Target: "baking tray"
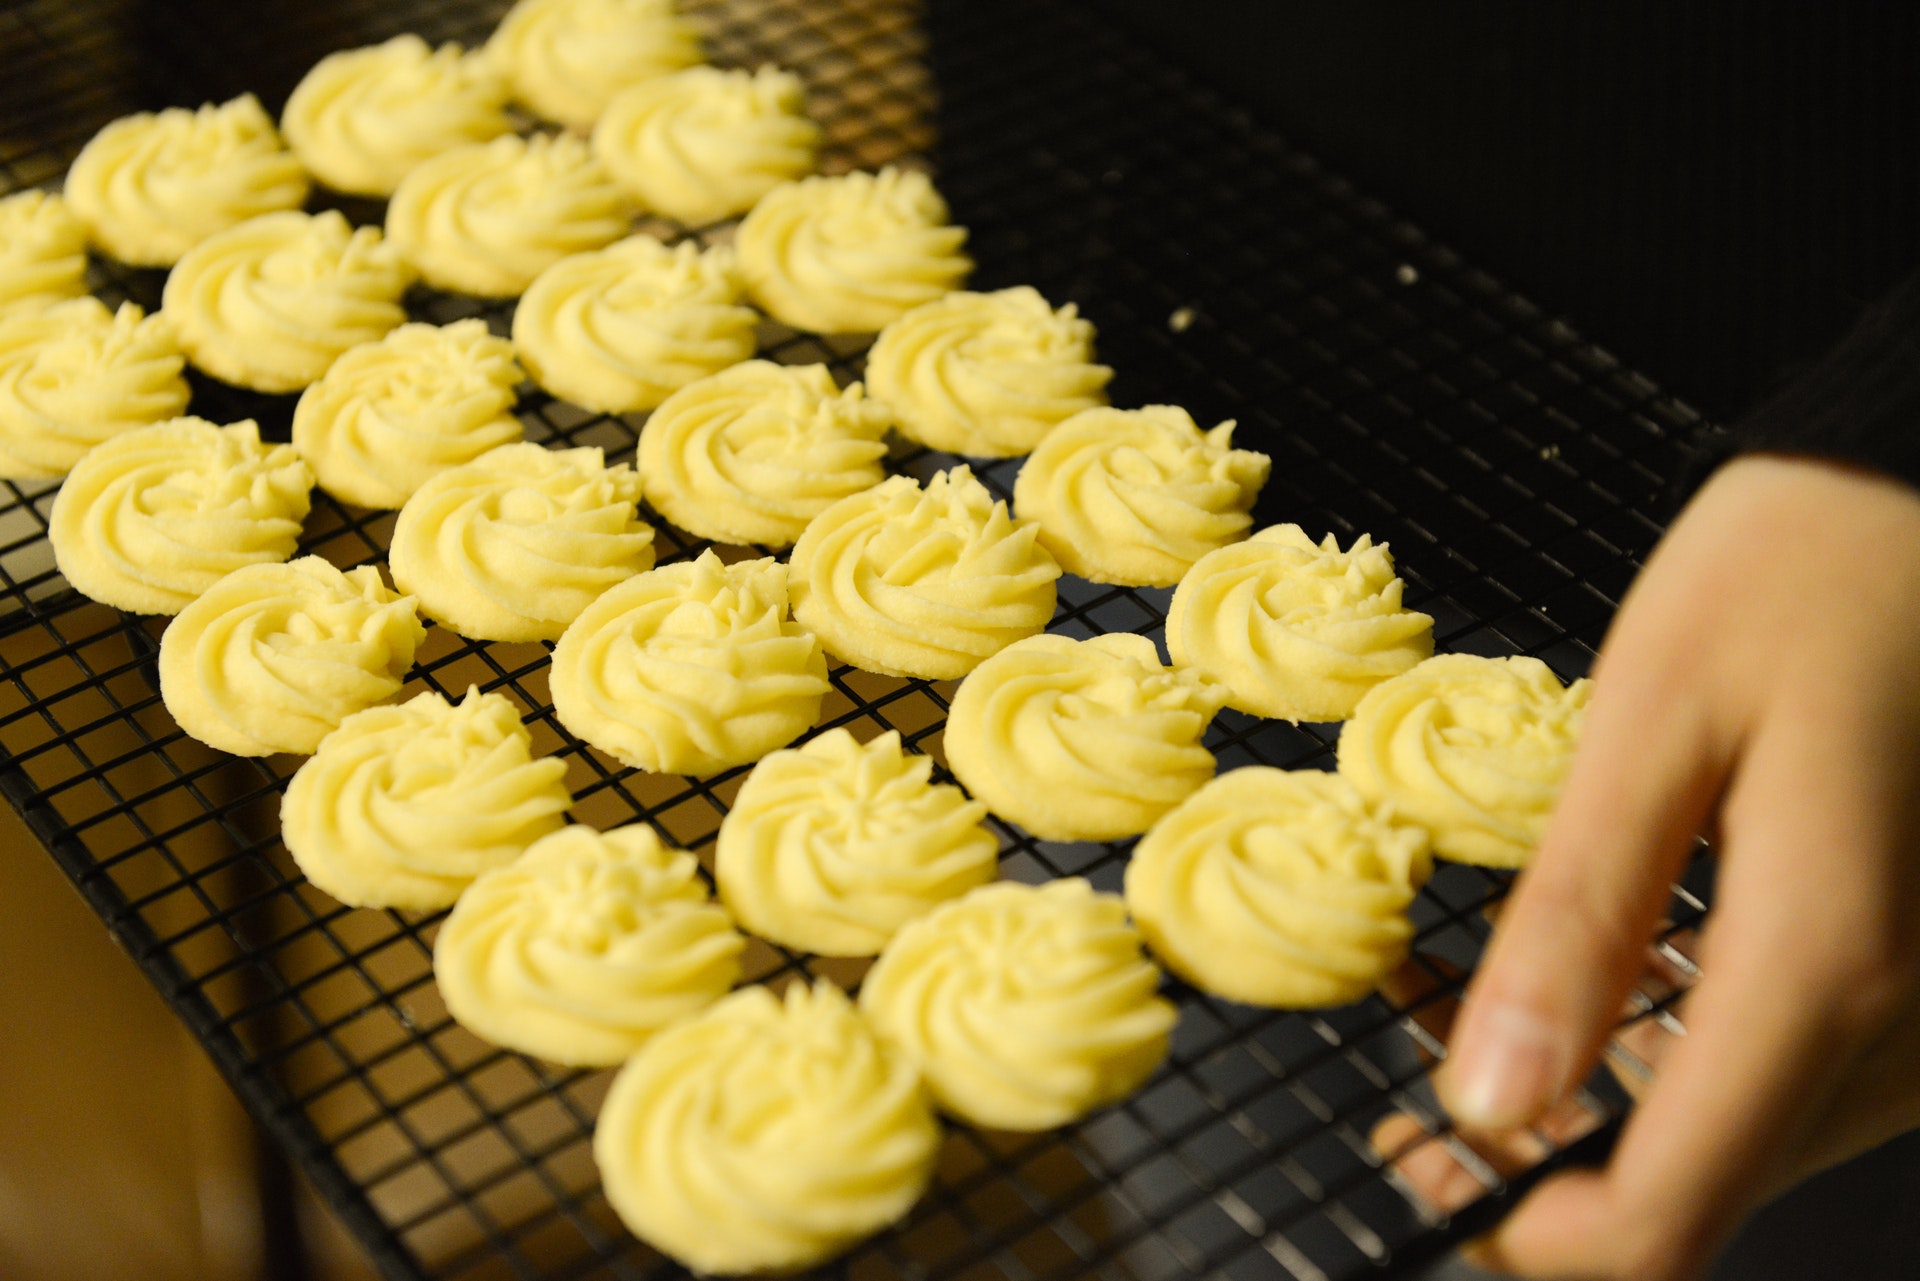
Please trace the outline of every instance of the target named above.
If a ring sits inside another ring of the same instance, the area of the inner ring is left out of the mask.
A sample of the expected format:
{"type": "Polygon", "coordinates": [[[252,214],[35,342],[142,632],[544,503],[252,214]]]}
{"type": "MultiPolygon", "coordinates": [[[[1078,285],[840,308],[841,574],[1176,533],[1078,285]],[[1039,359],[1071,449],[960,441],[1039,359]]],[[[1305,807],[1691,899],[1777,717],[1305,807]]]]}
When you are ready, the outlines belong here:
{"type": "MultiPolygon", "coordinates": [[[[831,170],[926,162],[971,234],[981,288],[1030,283],[1096,321],[1117,404],[1178,403],[1275,459],[1256,518],[1389,541],[1442,650],[1540,655],[1567,679],[1584,673],[1616,601],[1660,529],[1662,484],[1681,467],[1696,415],[1081,5],[1061,0],[722,0],[687,6],[719,64],[782,63],[804,76],[831,170]]],[[[303,882],[277,838],[277,800],[298,759],[234,760],[184,738],[160,705],[153,671],[160,626],[79,599],[54,572],[44,531],[53,485],[0,484],[0,788],[230,1081],[389,1277],[658,1277],[681,1272],[623,1233],[599,1190],[588,1135],[609,1074],[561,1070],[486,1046],[449,1022],[429,974],[435,915],[345,910],[303,882]]],[[[934,1188],[907,1220],[826,1270],[846,1278],[1337,1278],[1407,1271],[1489,1222],[1545,1169],[1605,1151],[1625,1102],[1599,1078],[1577,1098],[1583,1116],[1529,1173],[1502,1180],[1453,1140],[1425,1082],[1439,1044],[1429,1029],[1478,953],[1506,876],[1446,866],[1415,902],[1417,996],[1306,1014],[1247,1009],[1168,984],[1182,1011],[1171,1062],[1135,1098],[1055,1134],[1018,1136],[951,1127],[934,1188]],[[1393,1109],[1408,1112],[1482,1180],[1484,1195],[1449,1218],[1420,1203],[1367,1140],[1373,1123],[1393,1109]]],[[[271,109],[321,53],[407,31],[477,43],[502,3],[221,4],[40,0],[0,11],[0,189],[53,184],[93,130],[124,111],[258,91],[271,109]]],[[[624,771],[559,730],[546,694],[544,647],[470,643],[434,628],[406,691],[496,688],[522,704],[540,746],[567,759],[577,819],[604,827],[641,818],[705,858],[744,770],[697,781],[624,771]]],[[[888,727],[936,758],[949,685],[835,670],[825,719],[867,737],[888,727]]],[[[1276,724],[1227,712],[1207,738],[1222,765],[1327,766],[1337,727],[1276,724]]],[[[1169,593],[1063,581],[1055,632],[1160,634],[1169,593]]],[[[1130,844],[1048,843],[1002,827],[1004,876],[1031,881],[1076,874],[1117,890],[1130,844]]],[[[529,390],[521,409],[531,439],[631,456],[642,418],[591,415],[529,390]]],[[[303,547],[343,566],[380,561],[394,516],[348,508],[317,492],[303,547]]],[[[762,354],[859,377],[864,342],[767,328],[762,354]]],[[[292,402],[200,382],[193,411],[223,421],[249,415],[284,440],[292,402]]],[[[778,983],[815,972],[855,984],[864,967],[754,946],[748,977],[778,983]]],[[[420,291],[409,310],[437,323],[476,314],[504,334],[512,306],[420,291]]],[[[96,293],[157,305],[161,275],[95,263],[96,293]]],[[[901,448],[890,465],[923,477],[954,459],[901,448]]],[[[1675,889],[1673,929],[1690,928],[1705,908],[1697,890],[1675,889]]],[[[1001,495],[1009,491],[1018,460],[975,468],[1001,495]]],[[[663,561],[703,546],[661,527],[663,561]]]]}

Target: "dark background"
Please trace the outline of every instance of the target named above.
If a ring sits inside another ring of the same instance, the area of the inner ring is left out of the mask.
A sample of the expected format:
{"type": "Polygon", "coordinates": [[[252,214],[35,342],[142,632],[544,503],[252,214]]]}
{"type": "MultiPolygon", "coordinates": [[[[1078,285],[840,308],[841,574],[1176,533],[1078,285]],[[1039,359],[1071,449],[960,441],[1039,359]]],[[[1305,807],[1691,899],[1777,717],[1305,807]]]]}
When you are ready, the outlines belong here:
{"type": "Polygon", "coordinates": [[[1474,0],[1431,5],[1381,0],[1107,0],[1108,11],[1361,186],[1710,416],[1727,420],[1836,339],[1858,310],[1920,264],[1920,6],[1897,2],[1474,0]]]}

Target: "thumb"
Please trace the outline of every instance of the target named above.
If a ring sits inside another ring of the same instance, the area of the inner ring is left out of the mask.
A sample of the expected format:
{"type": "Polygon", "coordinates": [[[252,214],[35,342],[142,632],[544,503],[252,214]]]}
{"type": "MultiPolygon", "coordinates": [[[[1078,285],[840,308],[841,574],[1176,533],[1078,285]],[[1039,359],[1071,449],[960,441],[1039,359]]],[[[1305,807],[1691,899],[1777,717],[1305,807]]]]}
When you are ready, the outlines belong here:
{"type": "Polygon", "coordinates": [[[1436,1080],[1442,1100],[1462,1128],[1503,1131],[1531,1121],[1585,1076],[1615,1025],[1631,987],[1644,971],[1648,944],[1666,905],[1669,888],[1725,781],[1733,755],[1694,683],[1675,671],[1667,638],[1634,620],[1631,600],[1598,674],[1583,737],[1540,850],[1500,915],[1489,949],[1467,994],[1448,1057],[1436,1080]]]}

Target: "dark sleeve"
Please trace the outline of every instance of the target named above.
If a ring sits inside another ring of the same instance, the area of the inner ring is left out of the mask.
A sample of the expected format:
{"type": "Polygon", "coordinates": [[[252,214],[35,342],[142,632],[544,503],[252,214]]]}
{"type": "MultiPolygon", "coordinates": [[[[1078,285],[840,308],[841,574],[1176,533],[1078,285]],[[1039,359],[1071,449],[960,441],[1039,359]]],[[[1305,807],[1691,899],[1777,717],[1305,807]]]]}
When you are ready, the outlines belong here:
{"type": "Polygon", "coordinates": [[[1832,458],[1879,470],[1920,487],[1920,274],[1914,274],[1865,311],[1845,338],[1824,357],[1731,427],[1703,439],[1698,465],[1690,469],[1693,479],[1702,478],[1711,467],[1740,452],[1767,451],[1832,458]]]}

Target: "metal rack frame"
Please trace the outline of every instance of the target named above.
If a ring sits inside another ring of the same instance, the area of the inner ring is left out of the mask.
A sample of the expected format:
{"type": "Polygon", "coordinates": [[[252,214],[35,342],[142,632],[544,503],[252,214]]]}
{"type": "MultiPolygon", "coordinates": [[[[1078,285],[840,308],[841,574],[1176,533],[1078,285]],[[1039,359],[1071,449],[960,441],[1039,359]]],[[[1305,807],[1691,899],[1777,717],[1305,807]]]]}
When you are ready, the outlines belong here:
{"type": "MultiPolygon", "coordinates": [[[[1238,417],[1240,441],[1275,457],[1257,518],[1391,541],[1415,606],[1434,615],[1441,649],[1541,655],[1567,678],[1583,673],[1624,586],[1659,532],[1661,484],[1680,467],[1695,415],[1071,0],[839,0],[717,0],[689,7],[720,64],[782,63],[805,78],[833,171],[931,159],[979,262],[978,287],[1031,284],[1096,321],[1118,404],[1180,402],[1204,421],[1238,417]]],[[[305,884],[278,841],[275,808],[296,760],[234,760],[184,738],[161,707],[154,670],[159,625],[82,600],[54,572],[44,533],[54,485],[0,483],[0,788],[236,1088],[390,1277],[668,1277],[681,1272],[624,1234],[599,1192],[587,1141],[606,1074],[560,1070],[485,1046],[449,1021],[430,980],[431,915],[346,910],[305,884]]],[[[1416,902],[1418,993],[1313,1014],[1248,1009],[1169,984],[1183,1014],[1169,1065],[1135,1098],[1056,1134],[1000,1135],[951,1126],[934,1189],[906,1221],[832,1266],[844,1278],[1343,1277],[1409,1266],[1490,1222],[1540,1172],[1605,1149],[1624,1104],[1600,1082],[1580,1096],[1593,1125],[1527,1175],[1502,1180],[1452,1139],[1425,1083],[1439,1044],[1426,1025],[1458,993],[1507,878],[1449,866],[1416,902]],[[1388,1109],[1407,1111],[1484,1176],[1486,1196],[1448,1220],[1418,1202],[1367,1136],[1388,1109]]],[[[0,191],[54,181],[92,130],[127,109],[259,88],[271,106],[320,52],[409,30],[477,43],[504,5],[402,3],[268,9],[245,31],[189,0],[148,6],[38,1],[0,13],[0,51],[17,74],[0,91],[0,191]]],[[[636,774],[570,739],[552,717],[544,647],[471,643],[434,628],[407,690],[500,689],[522,706],[539,747],[567,759],[577,819],[605,827],[638,818],[705,857],[743,769],[702,780],[636,774]]],[[[936,758],[950,684],[884,678],[837,666],[823,726],[890,729],[936,758]]],[[[1224,714],[1207,739],[1222,764],[1325,765],[1337,730],[1224,714]]],[[[1055,632],[1161,631],[1169,593],[1064,581],[1055,632]]],[[[1003,875],[1028,881],[1075,874],[1116,890],[1130,845],[1042,843],[1002,824],[1003,875]]],[[[382,560],[394,515],[349,508],[318,492],[302,548],[346,566],[382,560]]],[[[531,439],[631,456],[641,420],[589,414],[533,392],[520,407],[531,439]]],[[[766,327],[761,355],[858,378],[865,344],[766,327]]],[[[223,421],[250,415],[283,440],[292,402],[196,381],[194,412],[223,421]]],[[[749,979],[820,973],[853,984],[864,967],[754,946],[749,979]]],[[[512,306],[419,292],[409,310],[437,323],[476,314],[504,333],[512,306]]],[[[95,292],[157,306],[160,275],[97,263],[95,292]]],[[[903,447],[889,465],[922,477],[956,460],[903,447]]],[[[1673,929],[1690,927],[1705,909],[1700,886],[1677,890],[1673,929]]],[[[663,561],[704,546],[661,524],[663,561]]],[[[729,229],[660,225],[660,235],[724,241],[729,229]]],[[[1016,460],[974,469],[1005,497],[1016,460]]],[[[1646,998],[1645,1016],[1660,1018],[1671,993],[1646,998]]]]}

